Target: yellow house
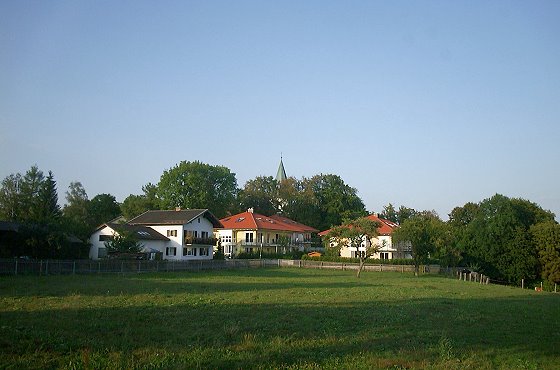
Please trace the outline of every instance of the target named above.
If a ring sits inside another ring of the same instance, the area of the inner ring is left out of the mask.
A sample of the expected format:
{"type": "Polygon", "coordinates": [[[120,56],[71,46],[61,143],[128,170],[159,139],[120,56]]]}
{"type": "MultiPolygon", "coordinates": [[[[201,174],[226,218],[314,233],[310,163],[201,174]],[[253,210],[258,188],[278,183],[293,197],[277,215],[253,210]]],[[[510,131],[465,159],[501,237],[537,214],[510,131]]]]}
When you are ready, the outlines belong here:
{"type": "Polygon", "coordinates": [[[304,251],[306,247],[311,245],[311,237],[313,233],[317,233],[318,230],[279,215],[266,216],[253,212],[253,208],[248,211],[224,218],[219,221],[223,224],[223,228],[215,230],[215,235],[220,241],[226,256],[233,256],[241,252],[250,253],[287,253],[291,251],[298,250],[304,251]]]}

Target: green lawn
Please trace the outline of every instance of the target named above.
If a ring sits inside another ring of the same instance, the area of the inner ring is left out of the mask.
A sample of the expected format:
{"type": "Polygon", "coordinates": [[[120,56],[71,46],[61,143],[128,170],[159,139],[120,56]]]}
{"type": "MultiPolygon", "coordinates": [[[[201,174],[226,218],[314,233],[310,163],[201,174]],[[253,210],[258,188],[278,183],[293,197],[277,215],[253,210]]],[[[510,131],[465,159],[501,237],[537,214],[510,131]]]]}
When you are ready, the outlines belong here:
{"type": "Polygon", "coordinates": [[[426,275],[416,278],[411,274],[367,272],[358,280],[353,272],[289,268],[151,274],[52,276],[46,277],[24,276],[0,278],[0,368],[65,368],[78,369],[101,368],[317,368],[520,369],[560,369],[560,294],[534,292],[517,288],[469,283],[437,276],[426,275]]]}

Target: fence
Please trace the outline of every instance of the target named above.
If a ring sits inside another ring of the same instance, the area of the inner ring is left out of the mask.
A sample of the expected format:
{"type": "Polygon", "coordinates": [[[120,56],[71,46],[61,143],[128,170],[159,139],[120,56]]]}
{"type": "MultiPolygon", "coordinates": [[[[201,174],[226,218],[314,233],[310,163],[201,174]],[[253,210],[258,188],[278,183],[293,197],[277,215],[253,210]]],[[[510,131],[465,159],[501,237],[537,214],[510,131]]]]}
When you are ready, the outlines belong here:
{"type": "MultiPolygon", "coordinates": [[[[180,261],[166,260],[162,261],[128,260],[77,260],[71,261],[55,260],[0,259],[0,275],[24,275],[88,274],[101,273],[134,273],[157,272],[190,271],[215,270],[246,268],[289,267],[322,269],[355,270],[359,269],[359,264],[352,263],[328,262],[305,260],[261,259],[198,260],[180,261]]],[[[402,265],[366,264],[363,271],[377,271],[414,272],[414,265],[402,265]]],[[[428,273],[440,273],[440,266],[436,265],[422,266],[422,271],[428,273]]]]}

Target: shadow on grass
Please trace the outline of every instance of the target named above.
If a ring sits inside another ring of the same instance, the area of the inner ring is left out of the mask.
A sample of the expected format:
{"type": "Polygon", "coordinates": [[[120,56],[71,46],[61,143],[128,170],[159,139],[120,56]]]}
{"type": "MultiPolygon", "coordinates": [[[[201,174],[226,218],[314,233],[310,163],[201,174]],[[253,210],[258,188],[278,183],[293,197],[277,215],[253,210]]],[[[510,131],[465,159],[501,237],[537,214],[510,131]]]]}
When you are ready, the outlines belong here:
{"type": "Polygon", "coordinates": [[[309,364],[336,366],[338,360],[366,356],[371,361],[394,359],[395,363],[417,364],[441,359],[442,337],[455,357],[475,353],[491,356],[513,356],[517,358],[535,358],[544,368],[549,361],[560,360],[559,300],[557,296],[544,295],[528,298],[464,299],[440,298],[362,302],[343,300],[339,303],[323,304],[268,303],[248,302],[244,304],[201,300],[187,303],[176,301],[164,304],[150,302],[128,307],[126,301],[115,303],[115,307],[67,309],[63,307],[33,311],[20,310],[0,313],[1,360],[24,358],[30,354],[44,353],[58,356],[57,368],[81,353],[124,353],[136,358],[137,363],[151,364],[160,352],[170,356],[169,367],[236,368],[299,366],[309,364]]]}

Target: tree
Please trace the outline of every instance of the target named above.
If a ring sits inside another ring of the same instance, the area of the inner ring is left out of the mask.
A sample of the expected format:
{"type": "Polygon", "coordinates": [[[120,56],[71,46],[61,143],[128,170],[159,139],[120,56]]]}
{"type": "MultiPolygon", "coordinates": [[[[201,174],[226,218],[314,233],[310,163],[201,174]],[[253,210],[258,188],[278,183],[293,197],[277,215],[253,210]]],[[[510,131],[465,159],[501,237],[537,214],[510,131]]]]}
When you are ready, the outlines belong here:
{"type": "Polygon", "coordinates": [[[521,199],[512,199],[496,193],[493,197],[484,200],[478,204],[478,209],[471,205],[452,213],[453,217],[450,223],[455,226],[458,245],[463,252],[466,262],[480,267],[484,273],[494,279],[502,280],[511,283],[518,283],[522,279],[531,279],[536,278],[538,271],[538,259],[537,250],[533,241],[529,236],[530,227],[534,224],[554,220],[554,215],[531,202],[521,199]]]}
{"type": "Polygon", "coordinates": [[[415,269],[415,275],[418,275],[420,264],[425,264],[431,253],[436,251],[438,247],[445,245],[444,223],[432,212],[421,212],[403,222],[400,227],[393,232],[393,242],[410,243],[412,249],[412,253],[415,269]]]}
{"type": "Polygon", "coordinates": [[[87,208],[90,228],[94,228],[104,223],[112,220],[121,215],[120,207],[114,196],[110,194],[99,194],[90,200],[87,208]]]}
{"type": "Polygon", "coordinates": [[[554,221],[547,221],[531,226],[531,234],[537,250],[541,269],[541,277],[552,283],[560,283],[560,225],[554,221]]]}
{"type": "Polygon", "coordinates": [[[51,170],[39,189],[36,214],[38,222],[50,224],[56,222],[60,219],[62,213],[58,201],[58,195],[56,187],[56,182],[51,170]]]}
{"type": "Polygon", "coordinates": [[[344,246],[356,250],[356,256],[360,261],[359,267],[357,273],[357,277],[359,277],[366,260],[379,250],[379,245],[375,241],[378,235],[378,231],[379,223],[364,217],[352,221],[348,221],[341,225],[333,227],[326,236],[326,240],[333,243],[339,248],[344,246]]]}
{"type": "Polygon", "coordinates": [[[144,194],[140,195],[135,195],[131,194],[125,199],[121,205],[121,208],[123,215],[127,220],[139,215],[149,210],[155,210],[159,209],[159,200],[156,193],[158,188],[150,182],[142,187],[144,194]]]}
{"type": "Polygon", "coordinates": [[[309,188],[314,195],[321,211],[322,227],[319,229],[325,229],[334,225],[340,225],[343,220],[353,220],[367,215],[364,204],[357,194],[357,190],[344,183],[344,182],[338,175],[328,174],[326,175],[320,174],[304,180],[303,188],[309,188]]]}
{"type": "Polygon", "coordinates": [[[89,200],[86,192],[80,181],[71,182],[66,193],[66,204],[63,208],[62,212],[63,216],[63,222],[68,232],[83,240],[87,239],[92,231],[89,225],[88,208],[89,200]]]}
{"type": "Polygon", "coordinates": [[[267,215],[271,215],[280,212],[279,183],[271,176],[259,176],[254,179],[247,181],[243,189],[239,193],[239,202],[241,210],[252,208],[258,213],[261,213],[267,215]]]}
{"type": "Polygon", "coordinates": [[[108,253],[117,255],[122,254],[135,254],[140,252],[143,246],[135,236],[135,234],[131,231],[123,229],[119,229],[117,233],[114,234],[112,238],[104,242],[108,253]]]}
{"type": "Polygon", "coordinates": [[[22,176],[19,174],[12,174],[8,176],[2,181],[0,189],[0,219],[10,221],[18,221],[22,218],[21,190],[22,176]]]}
{"type": "Polygon", "coordinates": [[[39,207],[39,197],[38,196],[44,180],[44,175],[42,171],[41,172],[35,164],[24,174],[21,184],[21,214],[20,219],[25,222],[36,222],[40,219],[38,213],[39,207]]]}
{"type": "Polygon", "coordinates": [[[384,206],[383,210],[379,215],[379,217],[393,222],[398,223],[398,215],[397,211],[391,203],[387,204],[389,205],[384,206]]]}
{"type": "Polygon", "coordinates": [[[228,168],[221,166],[213,166],[196,161],[192,162],[181,161],[179,164],[163,173],[157,186],[157,194],[161,202],[162,207],[168,209],[172,209],[176,207],[189,208],[209,208],[218,218],[226,216],[229,210],[233,209],[237,194],[237,182],[234,174],[228,168]]]}
{"type": "Polygon", "coordinates": [[[88,206],[89,200],[86,192],[83,186],[80,181],[76,181],[70,183],[68,190],[66,193],[66,204],[63,208],[63,215],[67,218],[79,222],[87,223],[88,213],[88,206]]]}

